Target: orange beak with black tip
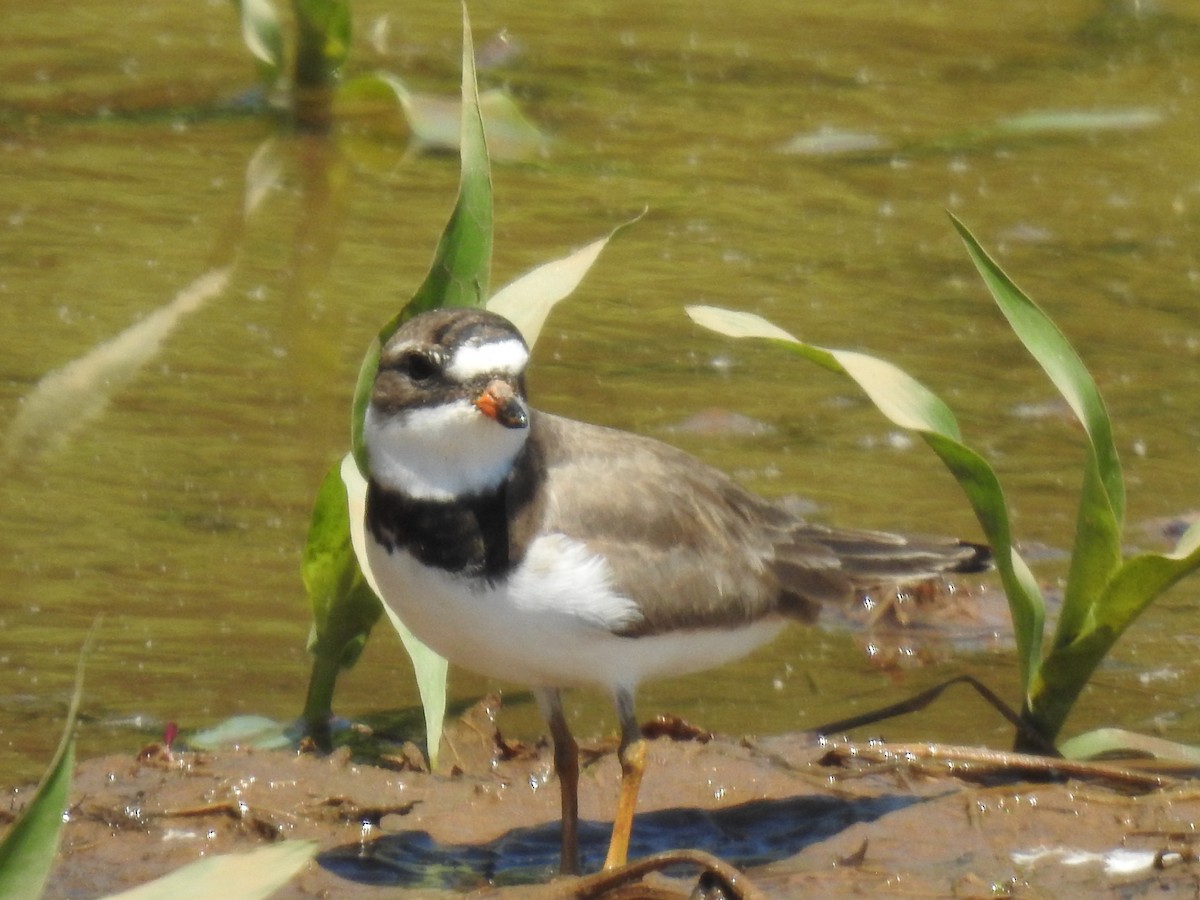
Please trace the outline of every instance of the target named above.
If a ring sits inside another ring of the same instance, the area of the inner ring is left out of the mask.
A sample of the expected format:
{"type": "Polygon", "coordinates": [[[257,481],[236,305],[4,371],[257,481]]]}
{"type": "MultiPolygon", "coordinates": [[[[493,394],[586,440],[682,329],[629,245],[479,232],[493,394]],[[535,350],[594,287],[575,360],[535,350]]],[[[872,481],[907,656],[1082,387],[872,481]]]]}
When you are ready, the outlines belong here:
{"type": "Polygon", "coordinates": [[[482,394],[474,400],[474,404],[482,413],[506,428],[515,429],[528,427],[528,414],[522,402],[510,383],[501,379],[494,379],[487,386],[482,394]]]}

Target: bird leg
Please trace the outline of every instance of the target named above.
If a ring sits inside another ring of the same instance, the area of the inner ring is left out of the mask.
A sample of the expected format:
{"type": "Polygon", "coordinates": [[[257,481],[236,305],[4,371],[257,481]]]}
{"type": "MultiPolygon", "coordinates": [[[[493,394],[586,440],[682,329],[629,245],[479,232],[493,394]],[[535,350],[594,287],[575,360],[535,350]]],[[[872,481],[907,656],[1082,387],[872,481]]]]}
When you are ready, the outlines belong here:
{"type": "Polygon", "coordinates": [[[560,872],[565,875],[579,874],[580,865],[578,839],[578,796],[579,762],[578,746],[569,729],[563,710],[560,692],[556,689],[540,689],[535,692],[541,710],[549,726],[553,743],[555,771],[560,783],[561,807],[561,847],[560,872]]]}
{"type": "Polygon", "coordinates": [[[623,688],[616,690],[615,699],[616,707],[621,727],[621,737],[618,753],[622,771],[621,786],[608,852],[604,864],[604,870],[620,868],[626,864],[637,798],[644,771],[648,745],[642,736],[635,712],[632,693],[623,688]]]}

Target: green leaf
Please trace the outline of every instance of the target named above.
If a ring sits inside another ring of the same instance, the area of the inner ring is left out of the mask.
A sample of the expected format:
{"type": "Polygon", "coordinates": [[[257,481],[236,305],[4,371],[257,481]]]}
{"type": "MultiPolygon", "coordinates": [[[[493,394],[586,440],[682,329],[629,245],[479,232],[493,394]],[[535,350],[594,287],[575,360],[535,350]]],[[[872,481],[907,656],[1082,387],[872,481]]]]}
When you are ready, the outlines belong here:
{"type": "Polygon", "coordinates": [[[960,221],[950,217],[997,305],[1024,346],[1039,363],[1081,423],[1089,440],[1089,452],[1081,494],[1072,562],[1054,646],[1066,645],[1077,637],[1091,615],[1090,610],[1121,561],[1120,540],[1125,501],[1123,477],[1107,411],[1094,381],[1068,340],[1038,306],[1020,290],[983,249],[960,221]]]}
{"type": "Polygon", "coordinates": [[[283,39],[279,16],[271,0],[234,0],[239,16],[243,42],[252,55],[259,61],[264,81],[273,82],[278,75],[283,63],[283,39]]]}
{"type": "MultiPolygon", "coordinates": [[[[363,425],[381,348],[405,319],[431,309],[450,306],[482,306],[487,296],[492,242],[492,190],[486,141],[480,112],[469,17],[463,5],[463,66],[461,116],[461,173],[457,201],[435,251],[429,273],[411,300],[382,328],[369,347],[359,370],[351,412],[351,454],[339,468],[339,480],[343,481],[349,516],[336,526],[329,526],[329,538],[341,548],[344,535],[348,534],[356,557],[330,569],[337,574],[328,576],[344,584],[358,572],[376,595],[379,590],[366,561],[364,528],[367,461],[363,435],[363,425]]],[[[447,663],[419,642],[383,603],[384,607],[413,661],[425,713],[431,762],[437,759],[445,707],[447,663]]],[[[336,672],[325,659],[324,666],[314,665],[307,708],[322,707],[331,695],[336,672]]],[[[353,631],[352,620],[341,629],[353,631]]]]}
{"type": "Polygon", "coordinates": [[[355,662],[368,633],[381,615],[380,603],[358,568],[351,538],[348,497],[340,473],[340,463],[335,463],[328,471],[319,489],[314,508],[302,564],[302,577],[308,593],[313,614],[314,632],[309,649],[317,655],[337,660],[339,667],[348,667],[355,662]]]}
{"type": "Polygon", "coordinates": [[[299,37],[298,41],[297,84],[309,86],[327,84],[332,80],[348,55],[351,41],[351,15],[348,0],[293,0],[299,37]]]}
{"type": "MultiPolygon", "coordinates": [[[[448,662],[420,642],[395,614],[388,605],[377,601],[376,606],[382,608],[398,634],[412,662],[423,708],[427,734],[427,746],[431,768],[436,768],[446,707],[448,662]]],[[[348,520],[355,553],[362,571],[372,590],[379,595],[378,584],[370,568],[366,553],[365,514],[367,484],[351,454],[347,454],[338,468],[349,506],[348,520]]]]}
{"type": "Polygon", "coordinates": [[[85,664],[99,620],[86,638],[79,657],[74,687],[62,736],[50,765],[24,810],[0,842],[0,897],[16,897],[35,898],[40,896],[55,859],[69,795],[74,763],[75,727],[82,695],[85,664]]]}
{"type": "Polygon", "coordinates": [[[1083,760],[1118,756],[1127,758],[1132,756],[1175,762],[1194,767],[1200,764],[1200,748],[1116,728],[1101,728],[1074,737],[1059,744],[1057,749],[1066,759],[1083,760]]]}
{"type": "Polygon", "coordinates": [[[107,900],[207,900],[214,897],[236,897],[240,900],[256,900],[269,897],[284,885],[311,860],[319,848],[317,841],[296,841],[290,840],[244,853],[220,855],[201,859],[154,881],[112,896],[107,900]]]}
{"type": "Polygon", "coordinates": [[[1152,107],[1131,107],[1102,110],[1063,109],[1057,110],[1039,110],[1000,120],[996,124],[996,131],[1017,134],[1093,134],[1099,132],[1139,130],[1161,124],[1164,119],[1163,112],[1152,107]]]}
{"type": "Polygon", "coordinates": [[[555,305],[575,290],[608,243],[621,231],[640,220],[640,215],[614,228],[607,236],[595,241],[564,257],[539,266],[521,276],[500,290],[489,299],[486,305],[489,310],[503,316],[516,325],[530,347],[534,344],[548,315],[555,305]]]}
{"type": "Polygon", "coordinates": [[[961,443],[960,430],[951,410],[935,394],[892,364],[860,353],[832,350],[805,343],[758,316],[710,307],[692,306],[686,310],[695,323],[732,337],[757,337],[770,339],[820,365],[853,378],[885,416],[901,427],[918,432],[945,464],[966,493],[994,553],[996,565],[1003,581],[1013,619],[1023,684],[1028,686],[1038,668],[1044,619],[1044,601],[1034,578],[1012,543],[1011,530],[1003,493],[993,470],[981,456],[961,443]]]}
{"type": "Polygon", "coordinates": [[[373,627],[382,613],[381,603],[362,574],[351,539],[348,498],[340,475],[339,464],[334,464],[323,479],[315,501],[302,561],[301,574],[309,600],[312,619],[308,648],[314,659],[302,715],[310,733],[321,743],[332,712],[332,701],[338,672],[356,662],[373,627]]]}
{"type": "MultiPolygon", "coordinates": [[[[1068,340],[1039,307],[1000,269],[959,220],[950,217],[997,305],[1024,346],[1039,363],[1085,429],[1087,446],[1070,568],[1058,623],[1038,680],[1031,685],[1028,700],[1030,718],[1049,740],[1055,738],[1074,702],[1097,665],[1136,614],[1122,615],[1107,597],[1111,581],[1122,566],[1121,537],[1125,500],[1123,476],[1108,414],[1093,378],[1068,340]]],[[[1140,604],[1127,601],[1117,605],[1140,612],[1152,597],[1140,604]]]]}
{"type": "Polygon", "coordinates": [[[399,316],[393,319],[379,334],[382,346],[403,320],[428,310],[445,307],[482,307],[488,295],[493,229],[492,187],[488,152],[477,87],[472,40],[466,8],[464,4],[460,159],[461,169],[458,199],[435,252],[434,261],[424,282],[399,316]]]}
{"type": "Polygon", "coordinates": [[[1055,645],[1044,661],[1037,681],[1031,690],[1030,715],[1048,737],[1053,738],[1062,727],[1073,704],[1091,675],[1119,638],[1152,601],[1184,577],[1200,568],[1200,525],[1194,525],[1183,535],[1172,554],[1142,554],[1125,561],[1114,574],[1089,609],[1089,615],[1071,641],[1055,645]]]}
{"type": "Polygon", "coordinates": [[[487,299],[492,246],[493,217],[490,167],[483,123],[480,112],[469,18],[464,4],[463,11],[463,65],[460,145],[461,173],[457,201],[437,246],[429,272],[413,297],[381,330],[368,349],[360,369],[352,406],[351,443],[353,454],[361,473],[367,473],[367,462],[362,437],[363,424],[381,348],[405,320],[422,312],[441,307],[482,307],[487,299]]]}
{"type": "Polygon", "coordinates": [[[187,744],[190,749],[214,751],[240,748],[267,749],[282,749],[294,746],[296,741],[290,725],[259,715],[235,715],[213,726],[188,735],[187,744]]]}

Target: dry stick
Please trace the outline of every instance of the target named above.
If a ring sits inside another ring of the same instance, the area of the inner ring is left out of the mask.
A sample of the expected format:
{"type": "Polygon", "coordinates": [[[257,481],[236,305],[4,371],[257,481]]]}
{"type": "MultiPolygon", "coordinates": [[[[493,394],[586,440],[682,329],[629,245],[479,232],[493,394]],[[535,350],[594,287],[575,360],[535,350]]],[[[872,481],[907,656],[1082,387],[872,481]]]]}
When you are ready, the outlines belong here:
{"type": "Polygon", "coordinates": [[[1056,748],[1019,716],[1016,712],[988,687],[971,675],[959,675],[903,701],[857,716],[830,723],[811,730],[820,735],[840,734],[852,729],[924,709],[940,696],[945,689],[956,684],[965,683],[970,685],[1027,739],[1046,756],[1061,757],[1056,748]]]}
{"type": "Polygon", "coordinates": [[[930,743],[924,744],[834,745],[826,756],[836,761],[905,762],[916,760],[956,763],[984,768],[997,772],[1021,771],[1049,776],[1070,776],[1104,780],[1129,787],[1145,789],[1176,786],[1181,783],[1180,778],[1132,770],[1109,764],[1053,758],[1032,754],[930,743]]]}
{"type": "Polygon", "coordinates": [[[765,900],[765,896],[745,875],[728,863],[713,855],[699,850],[673,850],[656,854],[636,860],[618,869],[599,872],[583,878],[565,887],[564,895],[579,900],[593,900],[642,878],[646,875],[679,864],[694,864],[717,878],[731,893],[724,894],[732,900],[765,900]]]}

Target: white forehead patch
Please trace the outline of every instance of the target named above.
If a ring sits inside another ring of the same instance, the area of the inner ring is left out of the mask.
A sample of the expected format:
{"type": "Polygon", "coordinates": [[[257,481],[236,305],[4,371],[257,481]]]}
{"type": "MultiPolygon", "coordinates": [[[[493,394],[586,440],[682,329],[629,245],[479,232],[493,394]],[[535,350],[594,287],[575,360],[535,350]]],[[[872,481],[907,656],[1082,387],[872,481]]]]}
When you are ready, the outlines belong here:
{"type": "Polygon", "coordinates": [[[522,373],[528,361],[528,351],[520,340],[513,339],[476,345],[468,344],[461,347],[455,352],[445,370],[448,375],[458,381],[466,382],[485,374],[498,373],[516,376],[522,373]]]}

